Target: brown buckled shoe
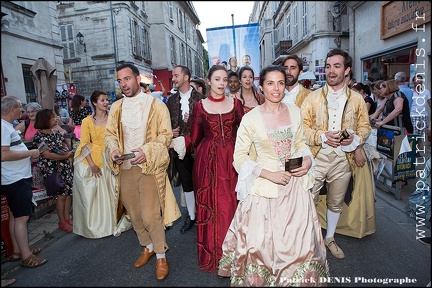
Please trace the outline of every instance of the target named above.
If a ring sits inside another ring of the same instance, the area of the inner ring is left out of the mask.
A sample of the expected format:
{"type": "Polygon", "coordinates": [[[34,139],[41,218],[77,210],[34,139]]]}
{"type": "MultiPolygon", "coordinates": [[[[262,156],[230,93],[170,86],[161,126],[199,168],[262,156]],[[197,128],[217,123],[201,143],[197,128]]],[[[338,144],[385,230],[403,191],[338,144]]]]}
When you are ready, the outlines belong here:
{"type": "Polygon", "coordinates": [[[156,264],[156,276],[157,280],[161,280],[165,279],[168,275],[169,273],[169,269],[168,264],[166,260],[166,258],[158,258],[156,264]]]}
{"type": "Polygon", "coordinates": [[[139,268],[143,266],[148,263],[149,259],[157,254],[153,251],[151,253],[147,247],[143,249],[140,256],[136,261],[134,264],[134,265],[135,268],[139,268]]]}
{"type": "Polygon", "coordinates": [[[333,237],[328,237],[330,238],[326,238],[324,242],[326,247],[330,250],[331,254],[338,259],[344,259],[345,257],[344,253],[343,252],[339,246],[336,243],[333,237]]]}

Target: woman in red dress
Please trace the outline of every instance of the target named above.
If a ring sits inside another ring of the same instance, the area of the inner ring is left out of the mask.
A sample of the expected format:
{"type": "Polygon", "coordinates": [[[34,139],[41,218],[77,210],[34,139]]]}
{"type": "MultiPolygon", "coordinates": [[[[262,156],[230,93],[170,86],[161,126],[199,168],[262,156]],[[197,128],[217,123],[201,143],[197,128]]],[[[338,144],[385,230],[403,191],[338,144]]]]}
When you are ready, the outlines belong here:
{"type": "Polygon", "coordinates": [[[195,153],[195,160],[193,170],[193,180],[197,209],[197,240],[199,269],[215,274],[219,261],[222,256],[222,244],[237,207],[237,199],[235,189],[237,181],[237,173],[232,165],[234,148],[237,130],[244,113],[242,104],[238,99],[224,96],[228,81],[228,75],[226,69],[220,65],[213,65],[209,70],[207,79],[210,89],[207,98],[195,103],[191,117],[191,131],[188,136],[174,138],[171,146],[179,153],[179,158],[184,157],[184,153],[195,153]]]}
{"type": "Polygon", "coordinates": [[[256,87],[254,85],[254,72],[252,68],[248,66],[243,66],[238,73],[241,86],[239,93],[236,94],[236,96],[242,103],[245,114],[257,106],[263,104],[265,100],[265,98],[261,93],[257,91],[256,87]]]}

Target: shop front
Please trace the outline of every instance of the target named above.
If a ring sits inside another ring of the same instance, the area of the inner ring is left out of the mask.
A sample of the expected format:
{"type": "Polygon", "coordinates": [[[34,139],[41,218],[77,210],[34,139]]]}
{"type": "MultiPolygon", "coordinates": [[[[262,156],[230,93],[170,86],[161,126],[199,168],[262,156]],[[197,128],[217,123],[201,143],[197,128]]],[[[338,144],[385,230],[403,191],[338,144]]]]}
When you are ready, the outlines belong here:
{"type": "Polygon", "coordinates": [[[394,75],[398,72],[404,72],[407,76],[406,82],[411,82],[412,77],[414,76],[416,72],[413,68],[417,62],[416,50],[417,48],[417,41],[413,42],[407,43],[385,50],[374,53],[374,54],[365,56],[361,58],[363,70],[362,81],[365,81],[368,77],[372,77],[375,80],[383,80],[394,79],[394,75]]]}
{"type": "Polygon", "coordinates": [[[410,85],[414,76],[419,73],[424,77],[426,84],[430,86],[431,22],[431,5],[429,1],[374,1],[358,3],[353,1],[349,6],[353,8],[352,14],[354,21],[350,28],[350,48],[353,55],[356,80],[364,82],[368,78],[373,78],[374,81],[394,79],[396,72],[404,72],[406,76],[405,82],[410,85]]]}

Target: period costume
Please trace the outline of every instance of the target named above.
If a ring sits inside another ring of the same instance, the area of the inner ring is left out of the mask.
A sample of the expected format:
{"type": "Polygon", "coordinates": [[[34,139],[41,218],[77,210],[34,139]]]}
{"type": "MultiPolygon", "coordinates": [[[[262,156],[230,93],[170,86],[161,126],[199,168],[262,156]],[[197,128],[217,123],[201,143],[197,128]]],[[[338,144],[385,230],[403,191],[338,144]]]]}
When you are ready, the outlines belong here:
{"type": "MultiPolygon", "coordinates": [[[[170,149],[170,164],[168,168],[168,174],[173,186],[182,186],[183,195],[188,211],[188,215],[182,228],[180,230],[182,234],[194,227],[196,221],[195,218],[196,211],[195,206],[194,190],[193,186],[192,177],[194,161],[194,154],[186,154],[183,159],[179,159],[177,152],[174,151],[174,149],[170,149]]],[[[193,110],[193,105],[200,100],[206,98],[202,94],[198,92],[190,85],[190,89],[184,94],[178,91],[169,98],[166,104],[171,116],[171,127],[174,129],[180,126],[179,136],[189,135],[191,122],[191,116],[186,123],[183,119],[186,112],[190,115],[193,110]]]]}
{"type": "Polygon", "coordinates": [[[259,108],[253,110],[244,116],[238,131],[234,155],[234,165],[239,174],[239,180],[236,188],[237,196],[240,202],[223,244],[223,256],[220,262],[218,274],[222,276],[231,276],[231,286],[297,286],[308,281],[310,276],[318,282],[320,277],[327,277],[329,274],[324,243],[321,233],[321,229],[314,202],[310,190],[313,185],[313,173],[310,169],[303,177],[292,177],[287,185],[279,185],[259,176],[262,168],[271,171],[280,171],[285,169],[286,159],[312,155],[305,141],[300,111],[294,104],[288,104],[291,124],[272,130],[267,129],[265,121],[259,108]],[[257,152],[256,161],[249,156],[249,149],[254,144],[257,152]]]}
{"type": "MultiPolygon", "coordinates": [[[[344,199],[343,210],[337,225],[336,233],[356,238],[361,238],[376,233],[375,202],[375,189],[371,167],[372,163],[365,163],[364,167],[359,167],[355,164],[351,167],[353,183],[353,188],[351,193],[348,192],[344,199]]],[[[327,224],[326,219],[326,195],[320,195],[317,206],[317,210],[322,227],[326,227],[327,224]]]]}
{"type": "Polygon", "coordinates": [[[300,107],[304,100],[312,91],[308,89],[303,87],[303,85],[299,84],[289,92],[286,88],[284,92],[285,95],[281,102],[286,104],[293,103],[298,107],[300,107]]]}
{"type": "MultiPolygon", "coordinates": [[[[304,120],[304,127],[306,140],[315,158],[322,149],[322,148],[330,150],[325,152],[326,156],[335,152],[339,157],[343,157],[349,162],[349,166],[353,168],[354,162],[354,156],[352,152],[359,145],[363,143],[368,136],[371,130],[366,105],[362,96],[358,93],[350,89],[346,86],[337,92],[335,92],[328,85],[312,92],[305,99],[301,107],[302,116],[304,120]],[[353,143],[347,148],[342,148],[342,145],[337,148],[325,147],[322,146],[323,142],[320,135],[330,130],[338,130],[337,128],[341,130],[347,129],[351,129],[355,134],[353,143]],[[339,119],[339,127],[336,127],[338,123],[329,123],[329,115],[332,111],[336,115],[335,120],[339,119]],[[329,93],[333,94],[334,99],[327,99],[329,93]],[[337,113],[341,110],[341,118],[339,118],[337,113]],[[333,110],[329,111],[328,106],[333,110]],[[351,151],[345,152],[349,148],[351,151]],[[334,125],[335,129],[331,129],[334,125]]],[[[318,198],[318,194],[313,196],[318,198]]]]}
{"type": "MultiPolygon", "coordinates": [[[[239,99],[244,102],[243,106],[244,112],[245,114],[252,110],[252,109],[256,107],[256,106],[248,106],[248,103],[245,102],[244,99],[241,99],[241,89],[240,87],[238,98],[239,99]]],[[[254,90],[254,97],[257,101],[258,102],[257,107],[258,106],[264,103],[265,99],[264,95],[254,90]]]]}
{"type": "Polygon", "coordinates": [[[123,204],[130,215],[133,227],[142,246],[153,243],[155,253],[164,253],[168,248],[165,239],[164,231],[160,231],[160,225],[171,226],[181,215],[168,178],[166,170],[169,163],[168,148],[172,138],[172,133],[168,108],[163,102],[147,94],[141,93],[134,97],[125,97],[113,103],[109,115],[105,133],[105,151],[109,166],[118,179],[116,189],[122,187],[120,197],[123,204]],[[113,162],[110,158],[114,150],[118,150],[123,154],[132,152],[130,150],[139,146],[146,156],[146,161],[138,165],[131,165],[129,161],[125,161],[120,165],[113,162]],[[155,208],[153,204],[148,209],[156,210],[151,212],[159,218],[149,225],[155,228],[144,227],[141,213],[149,213],[140,206],[144,202],[157,203],[155,208]],[[151,191],[153,199],[135,199],[134,191],[138,194],[137,182],[125,181],[125,179],[141,179],[144,186],[143,191],[151,191]]]}
{"type": "Polygon", "coordinates": [[[75,153],[73,187],[74,194],[73,205],[74,233],[89,238],[100,238],[108,236],[128,230],[132,227],[129,217],[125,215],[117,215],[117,211],[119,204],[119,192],[116,188],[116,179],[114,175],[107,165],[104,152],[105,145],[104,140],[105,126],[95,126],[91,115],[82,120],[80,143],[75,153]],[[87,155],[91,155],[92,159],[96,166],[100,167],[101,173],[101,177],[94,177],[90,167],[86,158],[87,155]]]}
{"type": "MultiPolygon", "coordinates": [[[[185,99],[182,98],[179,90],[168,99],[166,104],[171,116],[171,127],[175,128],[180,126],[180,132],[179,136],[183,136],[189,134],[190,130],[191,122],[191,116],[186,123],[183,121],[184,113],[190,113],[192,110],[195,103],[204,98],[204,96],[191,87],[190,96],[185,99]]],[[[177,153],[172,149],[170,149],[170,159],[171,157],[170,165],[168,169],[168,174],[171,180],[178,179],[177,174],[176,159],[178,159],[177,153]]],[[[180,186],[181,183],[178,181],[174,181],[173,184],[174,187],[180,186]]],[[[193,159],[193,155],[187,156],[184,157],[190,157],[193,159]]],[[[191,159],[192,165],[193,161],[191,159]]]]}
{"type": "Polygon", "coordinates": [[[233,99],[234,104],[231,111],[223,114],[211,114],[204,109],[202,101],[195,103],[191,117],[191,130],[189,136],[175,138],[173,141],[175,145],[183,143],[184,149],[174,146],[181,159],[185,153],[195,153],[195,162],[193,170],[193,179],[197,210],[197,239],[199,268],[204,271],[215,273],[222,254],[222,244],[237,207],[237,201],[235,191],[235,186],[237,182],[237,173],[232,165],[234,148],[237,130],[244,113],[242,103],[237,99],[233,99]]]}
{"type": "MultiPolygon", "coordinates": [[[[353,151],[362,144],[369,135],[371,128],[369,121],[367,107],[362,95],[348,88],[347,85],[335,92],[330,86],[326,85],[325,86],[312,92],[305,99],[301,107],[302,116],[304,121],[304,125],[306,140],[316,160],[315,173],[315,182],[312,191],[316,205],[318,204],[320,192],[326,194],[326,203],[327,215],[335,215],[342,213],[344,206],[344,199],[352,193],[352,188],[350,188],[351,177],[358,178],[360,171],[356,171],[355,175],[352,174],[355,164],[353,151]],[[354,139],[350,145],[342,146],[340,145],[334,148],[326,144],[325,132],[330,131],[347,130],[354,135],[354,139]]],[[[333,237],[325,238],[325,244],[336,258],[341,259],[345,257],[343,252],[336,244],[333,237]]],[[[340,221],[341,215],[338,215],[337,221],[340,221]]],[[[321,212],[321,215],[326,214],[326,212],[321,212]]]]}

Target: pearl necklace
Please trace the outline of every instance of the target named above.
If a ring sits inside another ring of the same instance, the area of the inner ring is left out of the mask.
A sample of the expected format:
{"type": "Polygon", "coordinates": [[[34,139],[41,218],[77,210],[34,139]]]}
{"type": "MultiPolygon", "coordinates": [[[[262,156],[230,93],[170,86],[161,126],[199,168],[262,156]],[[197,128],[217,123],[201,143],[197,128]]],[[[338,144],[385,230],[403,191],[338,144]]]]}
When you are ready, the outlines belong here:
{"type": "Polygon", "coordinates": [[[224,93],[223,96],[220,98],[215,98],[210,94],[209,93],[207,98],[211,101],[214,102],[222,102],[225,98],[226,97],[224,93]]]}

